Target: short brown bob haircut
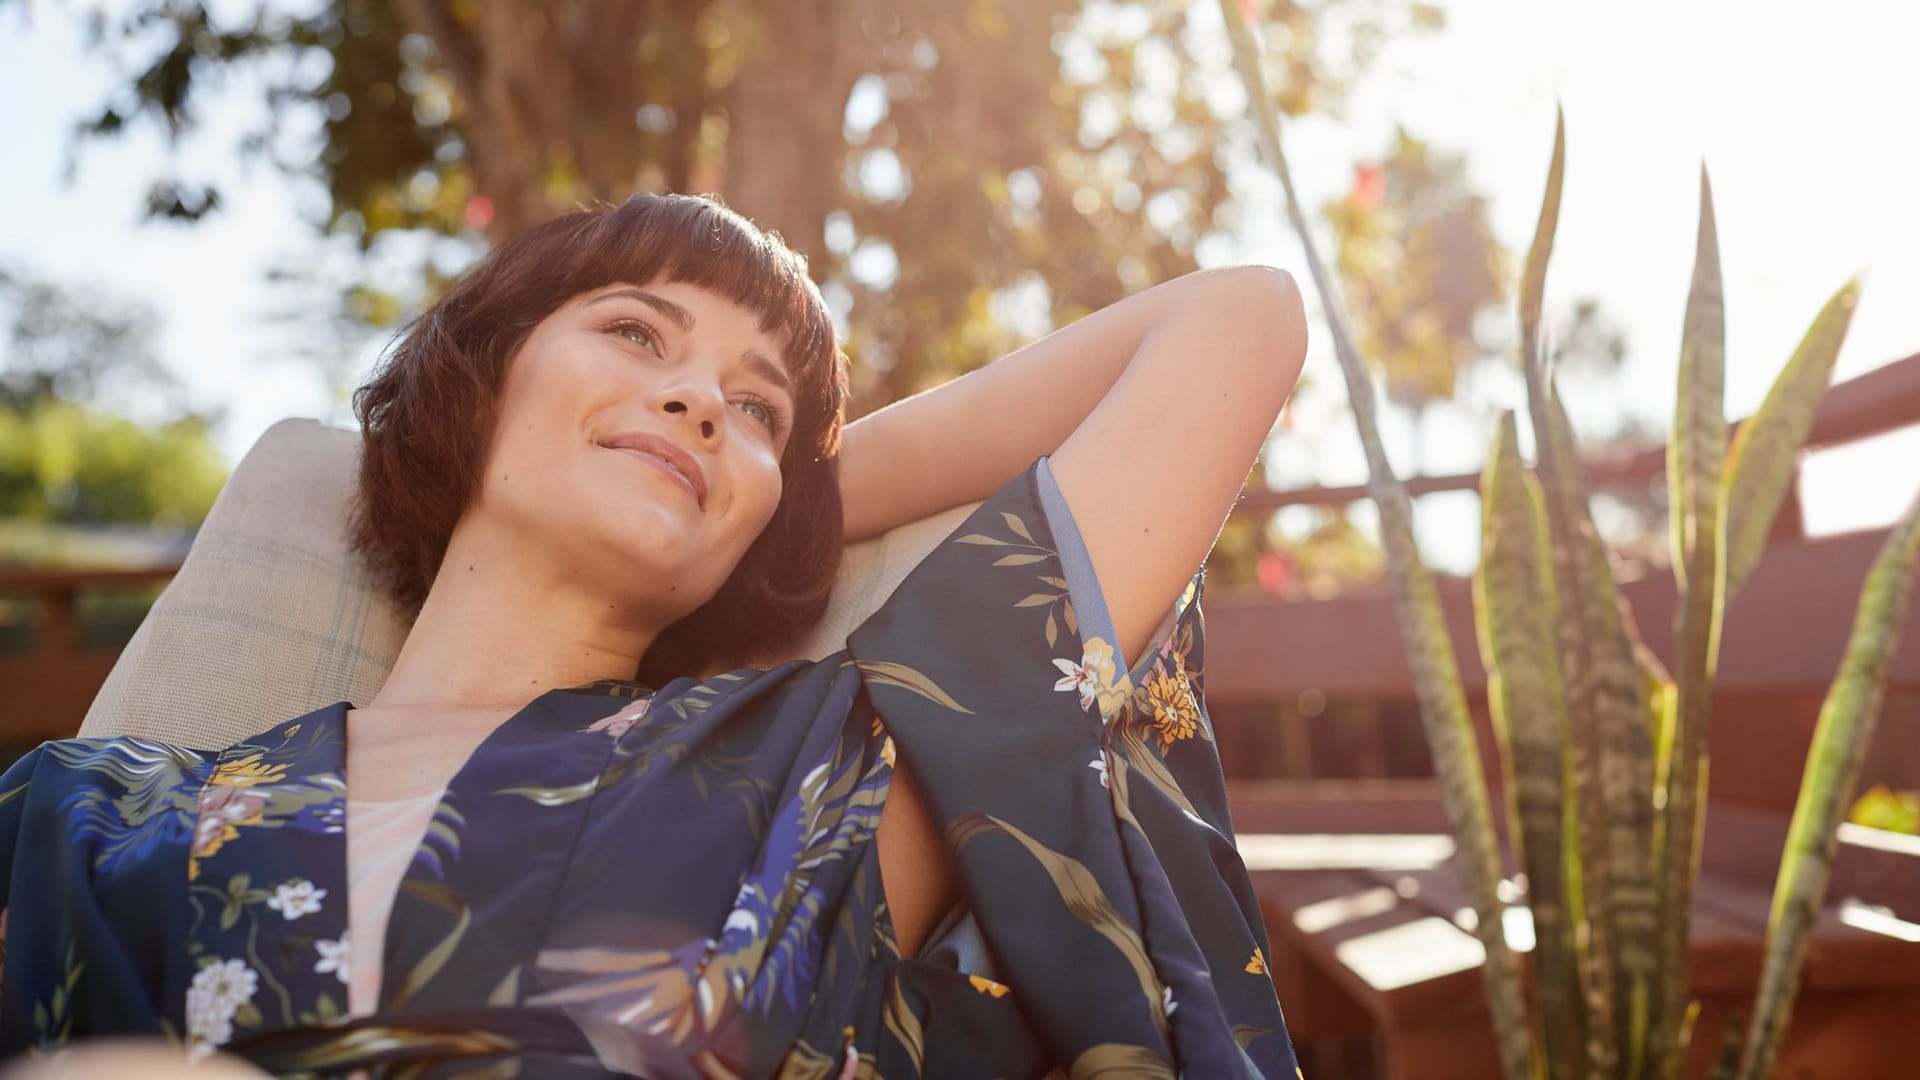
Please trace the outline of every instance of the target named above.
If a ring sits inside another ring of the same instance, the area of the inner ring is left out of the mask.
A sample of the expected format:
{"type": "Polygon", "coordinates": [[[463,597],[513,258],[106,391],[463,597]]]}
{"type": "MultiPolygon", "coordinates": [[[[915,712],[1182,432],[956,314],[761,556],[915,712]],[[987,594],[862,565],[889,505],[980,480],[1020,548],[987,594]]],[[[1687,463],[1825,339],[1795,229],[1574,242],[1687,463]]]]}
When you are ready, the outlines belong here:
{"type": "Polygon", "coordinates": [[[793,428],[781,462],[783,495],[769,523],[713,598],[662,633],[636,673],[656,687],[675,675],[695,675],[786,647],[823,614],[840,557],[844,527],[836,458],[848,384],[830,315],[800,256],[743,217],[707,197],[640,194],[620,205],[577,211],[541,224],[497,248],[401,333],[353,402],[364,433],[358,495],[350,524],[352,545],[376,578],[406,608],[416,611],[433,583],[459,518],[477,492],[496,424],[498,399],[507,369],[536,325],[574,296],[615,283],[678,282],[710,289],[758,315],[761,329],[784,341],[783,361],[794,381],[793,428]]]}

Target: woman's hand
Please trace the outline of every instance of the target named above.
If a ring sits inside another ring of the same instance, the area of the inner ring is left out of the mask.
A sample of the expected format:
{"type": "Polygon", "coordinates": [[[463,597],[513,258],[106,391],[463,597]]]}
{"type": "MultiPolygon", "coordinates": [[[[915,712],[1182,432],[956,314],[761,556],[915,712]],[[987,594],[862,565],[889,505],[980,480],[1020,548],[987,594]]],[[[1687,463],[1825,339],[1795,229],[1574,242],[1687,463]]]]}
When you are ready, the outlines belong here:
{"type": "Polygon", "coordinates": [[[1269,267],[1249,266],[1194,273],[1129,298],[959,379],[884,409],[847,427],[840,470],[848,540],[864,538],[950,507],[984,498],[1041,455],[1051,455],[1054,473],[1079,527],[1104,590],[1123,656],[1132,659],[1206,555],[1297,377],[1305,353],[1306,329],[1300,294],[1290,275],[1269,267]]]}

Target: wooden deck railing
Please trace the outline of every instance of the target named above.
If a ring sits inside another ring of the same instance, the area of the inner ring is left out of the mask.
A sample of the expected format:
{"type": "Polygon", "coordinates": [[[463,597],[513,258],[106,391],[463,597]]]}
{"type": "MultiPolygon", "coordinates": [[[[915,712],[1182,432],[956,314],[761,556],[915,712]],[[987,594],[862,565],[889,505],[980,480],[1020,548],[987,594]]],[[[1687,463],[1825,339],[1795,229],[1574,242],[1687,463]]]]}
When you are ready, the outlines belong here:
{"type": "Polygon", "coordinates": [[[103,592],[149,589],[166,583],[178,569],[175,564],[135,569],[89,570],[54,569],[40,570],[0,567],[0,600],[17,614],[8,630],[30,642],[24,651],[0,650],[0,743],[19,745],[72,735],[94,695],[117,659],[118,648],[89,648],[83,639],[81,614],[86,597],[103,592]]]}
{"type": "MultiPolygon", "coordinates": [[[[1825,449],[1862,440],[1920,422],[1920,354],[1914,354],[1830,387],[1821,403],[1807,441],[1807,450],[1825,449]]],[[[1647,483],[1665,475],[1666,447],[1654,446],[1627,453],[1591,458],[1586,461],[1589,484],[1596,491],[1647,483]]],[[[1345,505],[1371,498],[1365,485],[1247,492],[1236,509],[1244,513],[1267,513],[1289,505],[1345,505]]],[[[1404,482],[1411,496],[1450,491],[1478,491],[1478,472],[1410,478],[1404,482]]],[[[1791,509],[1794,528],[1799,529],[1797,501],[1790,501],[1781,516],[1791,509]]],[[[1736,432],[1744,420],[1733,425],[1736,432]]]]}

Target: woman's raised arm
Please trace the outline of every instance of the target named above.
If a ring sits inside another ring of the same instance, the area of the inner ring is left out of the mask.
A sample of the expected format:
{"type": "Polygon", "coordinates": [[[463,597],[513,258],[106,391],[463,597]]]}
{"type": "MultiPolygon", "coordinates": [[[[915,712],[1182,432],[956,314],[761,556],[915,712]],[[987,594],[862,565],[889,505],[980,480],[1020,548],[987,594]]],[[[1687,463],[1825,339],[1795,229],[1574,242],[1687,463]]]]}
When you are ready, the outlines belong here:
{"type": "Polygon", "coordinates": [[[1247,266],[1194,273],[1126,299],[951,383],[890,406],[847,427],[841,471],[848,539],[862,538],[958,504],[984,498],[1040,455],[1051,455],[1054,475],[1075,517],[1104,590],[1122,653],[1131,660],[1203,559],[1298,375],[1305,351],[1305,321],[1297,286],[1285,271],[1247,266]]]}

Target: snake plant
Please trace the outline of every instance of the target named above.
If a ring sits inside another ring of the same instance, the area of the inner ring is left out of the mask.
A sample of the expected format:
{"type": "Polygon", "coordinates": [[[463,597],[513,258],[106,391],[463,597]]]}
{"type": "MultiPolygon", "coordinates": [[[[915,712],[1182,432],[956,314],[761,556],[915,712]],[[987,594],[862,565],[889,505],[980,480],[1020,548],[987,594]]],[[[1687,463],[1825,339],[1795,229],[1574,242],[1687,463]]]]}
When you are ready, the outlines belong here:
{"type": "MultiPolygon", "coordinates": [[[[1220,2],[1266,159],[1278,176],[1326,317],[1365,451],[1399,617],[1463,880],[1475,914],[1499,1056],[1506,1080],[1668,1080],[1678,1076],[1696,1008],[1687,983],[1688,930],[1708,781],[1707,722],[1726,606],[1760,561],[1851,319],[1858,283],[1848,282],[1827,302],[1760,408],[1730,439],[1724,412],[1724,305],[1711,188],[1703,169],[1695,267],[1683,326],[1674,424],[1668,451],[1672,560],[1678,593],[1672,674],[1642,645],[1593,522],[1584,470],[1543,349],[1540,306],[1558,219],[1565,155],[1565,123],[1557,122],[1546,194],[1519,288],[1521,358],[1538,461],[1530,471],[1520,457],[1517,418],[1502,416],[1482,479],[1482,558],[1473,595],[1515,854],[1526,875],[1536,941],[1533,977],[1525,987],[1503,932],[1499,842],[1462,684],[1431,576],[1414,543],[1409,498],[1386,461],[1377,427],[1374,391],[1294,189],[1254,37],[1238,2],[1220,2]]],[[[1892,532],[1868,576],[1843,664],[1822,710],[1776,886],[1762,980],[1746,1039],[1732,1032],[1717,1075],[1762,1080],[1776,1062],[1813,919],[1823,898],[1837,831],[1868,740],[1920,552],[1919,502],[1892,532]]]]}

